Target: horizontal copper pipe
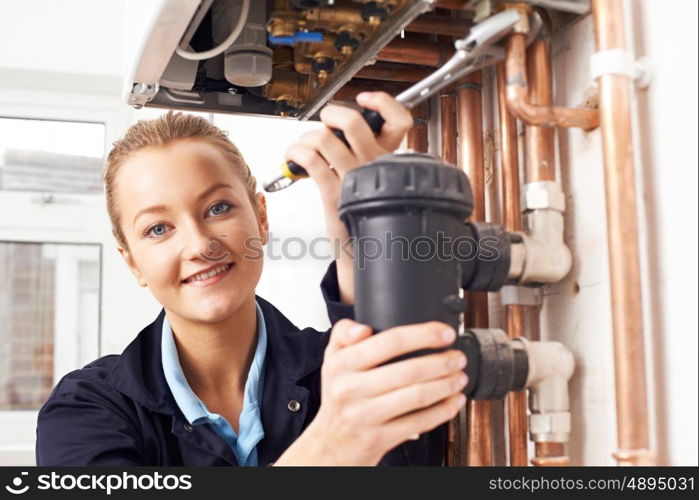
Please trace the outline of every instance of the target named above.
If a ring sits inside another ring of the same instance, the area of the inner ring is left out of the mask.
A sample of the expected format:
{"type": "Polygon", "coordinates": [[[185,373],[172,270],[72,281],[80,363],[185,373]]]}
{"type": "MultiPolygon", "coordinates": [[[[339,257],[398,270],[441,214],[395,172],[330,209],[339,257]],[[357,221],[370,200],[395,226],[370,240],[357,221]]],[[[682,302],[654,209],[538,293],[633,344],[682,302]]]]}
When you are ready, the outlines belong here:
{"type": "MultiPolygon", "coordinates": [[[[605,74],[598,79],[605,176],[607,224],[614,346],[618,450],[614,455],[620,465],[648,465],[655,461],[649,449],[650,445],[647,400],[643,314],[642,307],[638,232],[631,117],[631,80],[627,75],[605,74]]],[[[592,0],[597,50],[626,49],[622,1],[617,0],[592,0]]]]}
{"type": "Polygon", "coordinates": [[[394,96],[407,89],[409,85],[405,83],[395,82],[389,82],[377,80],[364,80],[355,78],[350,81],[334,94],[333,99],[340,101],[354,102],[357,94],[364,92],[382,91],[394,96]]]}
{"type": "Polygon", "coordinates": [[[377,80],[415,83],[423,79],[431,73],[434,69],[427,67],[385,62],[381,62],[366,66],[359,70],[355,75],[358,78],[377,80]]]}
{"type": "Polygon", "coordinates": [[[402,39],[399,38],[392,41],[377,53],[377,60],[397,63],[412,64],[416,64],[433,67],[438,67],[444,64],[455,52],[453,45],[428,41],[430,40],[402,39]]]}
{"type": "Polygon", "coordinates": [[[599,114],[598,110],[552,106],[535,105],[529,102],[529,90],[527,81],[526,60],[526,41],[527,35],[523,33],[514,33],[508,36],[506,47],[506,78],[507,102],[510,112],[527,124],[548,127],[574,127],[589,130],[599,127],[599,114]]]}
{"type": "Polygon", "coordinates": [[[467,4],[470,3],[470,0],[437,0],[437,7],[440,8],[455,10],[476,10],[472,7],[467,7],[467,4]]]}
{"type": "Polygon", "coordinates": [[[461,38],[467,35],[472,25],[468,20],[441,15],[428,14],[419,16],[404,29],[408,32],[443,35],[461,38]]]}

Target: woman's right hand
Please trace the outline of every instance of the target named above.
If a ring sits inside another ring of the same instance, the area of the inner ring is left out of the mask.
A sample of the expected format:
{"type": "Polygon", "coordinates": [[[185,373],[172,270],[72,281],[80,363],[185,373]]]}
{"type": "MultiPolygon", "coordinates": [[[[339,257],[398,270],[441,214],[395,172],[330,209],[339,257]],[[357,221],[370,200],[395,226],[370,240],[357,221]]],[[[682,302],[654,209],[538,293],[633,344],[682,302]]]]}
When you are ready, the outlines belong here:
{"type": "Polygon", "coordinates": [[[453,329],[444,323],[432,322],[396,327],[372,336],[370,327],[348,320],[342,320],[336,324],[332,331],[322,367],[321,390],[321,405],[315,418],[308,427],[277,461],[275,465],[376,465],[386,453],[400,444],[453,419],[466,402],[462,391],[468,381],[464,371],[466,358],[460,351],[452,350],[410,358],[385,364],[396,357],[423,349],[443,348],[452,345],[456,335],[453,329]]]}

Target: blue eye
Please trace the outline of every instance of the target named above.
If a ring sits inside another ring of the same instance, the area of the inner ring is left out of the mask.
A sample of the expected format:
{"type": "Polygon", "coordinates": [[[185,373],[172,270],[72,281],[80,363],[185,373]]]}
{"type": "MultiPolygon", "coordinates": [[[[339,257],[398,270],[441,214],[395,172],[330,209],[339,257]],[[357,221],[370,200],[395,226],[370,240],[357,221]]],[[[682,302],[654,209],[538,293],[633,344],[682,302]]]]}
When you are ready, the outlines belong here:
{"type": "Polygon", "coordinates": [[[165,224],[160,223],[149,227],[145,232],[146,236],[151,237],[159,237],[164,235],[166,231],[165,224]]]}
{"type": "Polygon", "coordinates": [[[209,213],[214,216],[221,215],[229,211],[232,207],[232,205],[226,202],[217,202],[209,208],[209,213]]]}

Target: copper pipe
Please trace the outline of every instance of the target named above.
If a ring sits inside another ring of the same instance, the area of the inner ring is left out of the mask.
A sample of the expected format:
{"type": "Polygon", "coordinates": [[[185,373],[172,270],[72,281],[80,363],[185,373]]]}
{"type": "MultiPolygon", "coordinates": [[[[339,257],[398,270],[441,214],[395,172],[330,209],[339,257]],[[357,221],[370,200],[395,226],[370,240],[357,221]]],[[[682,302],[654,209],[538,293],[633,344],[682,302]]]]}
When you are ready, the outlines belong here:
{"type": "Polygon", "coordinates": [[[456,118],[457,114],[456,105],[456,95],[452,92],[448,92],[440,95],[441,140],[442,154],[442,161],[453,166],[457,164],[457,131],[456,118]]]}
{"type": "Polygon", "coordinates": [[[523,33],[512,33],[508,38],[506,44],[507,103],[511,113],[527,124],[548,127],[576,127],[588,130],[596,128],[599,124],[599,111],[591,109],[536,105],[529,102],[529,93],[526,70],[526,41],[527,35],[523,33]]]}
{"type": "MultiPolygon", "coordinates": [[[[441,149],[442,161],[451,165],[456,165],[457,159],[457,149],[456,144],[457,140],[456,123],[456,98],[454,93],[449,92],[440,94],[441,149]]],[[[458,466],[465,465],[466,462],[464,458],[465,451],[465,436],[466,412],[463,408],[456,417],[449,422],[448,429],[448,436],[446,462],[447,466],[458,466]]]]}
{"type": "Polygon", "coordinates": [[[382,91],[394,96],[398,94],[409,87],[408,84],[397,82],[388,82],[377,80],[364,80],[355,78],[351,80],[335,93],[333,100],[341,101],[354,102],[357,94],[367,91],[371,92],[376,91],[382,91]]]}
{"type": "Polygon", "coordinates": [[[455,10],[474,10],[474,7],[468,7],[467,5],[471,0],[437,0],[437,7],[440,8],[455,10]]]}
{"type": "MultiPolygon", "coordinates": [[[[501,63],[497,69],[498,93],[498,102],[502,171],[504,228],[509,231],[520,231],[522,226],[521,221],[516,121],[508,110],[506,96],[505,69],[501,63]]],[[[510,466],[524,466],[528,465],[527,454],[527,428],[526,395],[524,390],[508,393],[507,402],[509,432],[510,466]]],[[[522,306],[516,305],[506,305],[506,330],[509,337],[514,338],[523,336],[524,330],[524,319],[522,306]]]]}
{"type": "MultiPolygon", "coordinates": [[[[456,97],[454,93],[448,92],[440,95],[441,147],[441,153],[442,161],[451,165],[456,165],[457,157],[456,104],[456,97]]],[[[449,422],[448,431],[446,462],[447,466],[458,466],[466,464],[463,456],[466,450],[462,445],[465,440],[464,436],[466,415],[464,411],[460,411],[458,415],[449,422]]]]}
{"type": "Polygon", "coordinates": [[[413,128],[408,132],[407,139],[407,148],[418,152],[425,153],[429,152],[428,121],[420,119],[415,119],[413,128]]]}
{"type": "Polygon", "coordinates": [[[472,400],[467,403],[468,425],[467,435],[468,439],[467,444],[467,466],[493,466],[493,459],[492,408],[490,401],[480,401],[472,400]]]}
{"type": "MultiPolygon", "coordinates": [[[[543,127],[532,125],[526,125],[526,182],[555,181],[554,129],[550,127],[543,127]]],[[[552,75],[550,53],[550,44],[537,38],[530,47],[527,62],[527,68],[530,83],[529,90],[529,99],[532,105],[548,107],[552,105],[552,75]]]]}
{"type": "Polygon", "coordinates": [[[438,67],[444,64],[455,52],[453,45],[420,39],[401,39],[399,38],[392,41],[377,53],[376,58],[380,61],[385,61],[397,63],[412,64],[434,67],[438,67]]]}
{"type": "MultiPolygon", "coordinates": [[[[457,117],[459,144],[458,153],[459,165],[468,175],[472,188],[474,204],[471,220],[478,221],[485,221],[485,181],[483,147],[482,80],[481,72],[476,72],[464,79],[456,91],[458,106],[457,117]]],[[[492,417],[491,405],[489,401],[470,401],[468,411],[468,466],[493,466],[493,438],[491,421],[492,417]]],[[[488,314],[487,293],[469,292],[467,296],[469,305],[465,321],[468,326],[479,328],[488,328],[488,314]]]]}
{"type": "Polygon", "coordinates": [[[459,18],[453,18],[448,16],[428,14],[419,16],[408,25],[404,30],[408,32],[443,35],[461,38],[465,37],[469,32],[473,22],[459,18]]]}
{"type": "Polygon", "coordinates": [[[498,108],[501,163],[504,205],[503,210],[503,224],[508,231],[521,231],[521,216],[519,202],[520,198],[517,138],[517,130],[515,118],[508,110],[505,95],[505,73],[502,63],[497,66],[498,108]]]}
{"type": "Polygon", "coordinates": [[[570,460],[565,451],[565,443],[545,442],[535,443],[535,456],[532,460],[532,464],[536,466],[566,466],[570,465],[570,460]]]}
{"type": "Polygon", "coordinates": [[[359,78],[388,81],[393,81],[415,83],[423,79],[432,73],[433,69],[428,67],[412,65],[385,62],[381,62],[366,66],[359,70],[355,75],[358,79],[359,78]]]}
{"type": "MultiPolygon", "coordinates": [[[[617,74],[605,74],[598,78],[605,173],[607,225],[614,343],[618,450],[614,455],[620,465],[634,465],[649,464],[655,461],[650,451],[646,380],[641,292],[631,118],[631,78],[617,74]]],[[[592,0],[597,50],[626,49],[623,8],[620,0],[592,0]]]]}

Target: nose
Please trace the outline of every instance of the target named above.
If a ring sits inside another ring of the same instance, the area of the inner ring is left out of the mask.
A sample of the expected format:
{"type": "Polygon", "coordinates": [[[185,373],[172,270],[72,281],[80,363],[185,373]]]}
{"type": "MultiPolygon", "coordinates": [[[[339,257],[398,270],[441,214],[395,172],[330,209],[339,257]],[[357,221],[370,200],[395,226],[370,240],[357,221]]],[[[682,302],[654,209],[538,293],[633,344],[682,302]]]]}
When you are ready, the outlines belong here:
{"type": "Polygon", "coordinates": [[[192,221],[188,223],[180,226],[180,236],[182,240],[182,257],[187,260],[204,260],[210,262],[218,262],[228,258],[230,254],[221,240],[225,235],[213,234],[202,224],[192,221]]]}

